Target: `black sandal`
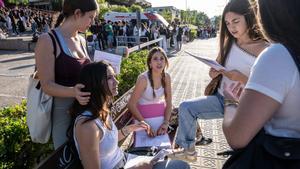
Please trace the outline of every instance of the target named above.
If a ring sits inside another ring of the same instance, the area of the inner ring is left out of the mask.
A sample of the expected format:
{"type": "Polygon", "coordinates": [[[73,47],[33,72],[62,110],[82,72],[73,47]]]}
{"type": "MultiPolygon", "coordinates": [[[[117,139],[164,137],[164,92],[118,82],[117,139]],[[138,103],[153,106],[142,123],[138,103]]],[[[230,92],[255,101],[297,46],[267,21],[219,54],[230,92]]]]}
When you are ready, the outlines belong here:
{"type": "Polygon", "coordinates": [[[196,140],[196,145],[207,145],[211,143],[212,143],[212,139],[211,138],[207,138],[203,136],[202,136],[200,140],[196,140]]]}

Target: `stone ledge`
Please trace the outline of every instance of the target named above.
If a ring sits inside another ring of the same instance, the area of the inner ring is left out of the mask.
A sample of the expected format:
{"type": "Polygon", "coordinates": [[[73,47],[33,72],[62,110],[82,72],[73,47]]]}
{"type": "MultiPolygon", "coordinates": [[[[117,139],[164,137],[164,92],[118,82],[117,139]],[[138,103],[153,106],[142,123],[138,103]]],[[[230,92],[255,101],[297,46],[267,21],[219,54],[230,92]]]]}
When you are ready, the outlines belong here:
{"type": "Polygon", "coordinates": [[[1,39],[0,42],[0,50],[13,50],[30,51],[34,51],[34,50],[36,43],[32,42],[31,43],[31,39],[1,39]]]}

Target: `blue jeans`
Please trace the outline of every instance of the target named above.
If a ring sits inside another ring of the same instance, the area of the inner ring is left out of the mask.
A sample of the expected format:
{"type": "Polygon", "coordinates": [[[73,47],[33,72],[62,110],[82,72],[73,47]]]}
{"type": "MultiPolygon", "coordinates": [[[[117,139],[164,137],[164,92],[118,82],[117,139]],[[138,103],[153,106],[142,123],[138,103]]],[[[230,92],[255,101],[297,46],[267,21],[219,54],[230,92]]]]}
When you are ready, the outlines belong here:
{"type": "Polygon", "coordinates": [[[165,161],[160,161],[153,166],[153,169],[190,169],[190,168],[189,164],[183,161],[179,160],[163,160],[165,161]]]}
{"type": "Polygon", "coordinates": [[[208,96],[203,96],[199,98],[194,99],[182,102],[179,107],[178,121],[179,125],[178,128],[178,132],[175,141],[177,144],[183,148],[187,149],[191,148],[195,146],[195,141],[197,125],[197,120],[198,118],[202,119],[206,119],[223,118],[224,112],[224,99],[222,95],[221,96],[218,92],[214,95],[208,96]]]}

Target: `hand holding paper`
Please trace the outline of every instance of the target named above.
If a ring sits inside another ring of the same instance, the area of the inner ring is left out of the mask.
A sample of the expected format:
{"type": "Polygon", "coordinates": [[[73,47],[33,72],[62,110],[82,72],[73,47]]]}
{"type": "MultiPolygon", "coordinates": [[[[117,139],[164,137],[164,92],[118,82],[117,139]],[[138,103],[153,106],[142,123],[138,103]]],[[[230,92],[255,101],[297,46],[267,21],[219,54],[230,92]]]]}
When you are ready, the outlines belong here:
{"type": "Polygon", "coordinates": [[[212,68],[213,68],[218,71],[223,70],[227,71],[226,70],[226,68],[218,63],[218,62],[212,59],[204,57],[197,56],[189,52],[185,51],[185,53],[190,54],[188,55],[192,56],[200,61],[204,63],[212,68]]]}
{"type": "Polygon", "coordinates": [[[114,69],[114,70],[116,74],[120,74],[120,69],[122,60],[122,56],[114,54],[101,51],[95,50],[94,56],[94,60],[95,62],[103,60],[105,60],[111,64],[114,69]]]}

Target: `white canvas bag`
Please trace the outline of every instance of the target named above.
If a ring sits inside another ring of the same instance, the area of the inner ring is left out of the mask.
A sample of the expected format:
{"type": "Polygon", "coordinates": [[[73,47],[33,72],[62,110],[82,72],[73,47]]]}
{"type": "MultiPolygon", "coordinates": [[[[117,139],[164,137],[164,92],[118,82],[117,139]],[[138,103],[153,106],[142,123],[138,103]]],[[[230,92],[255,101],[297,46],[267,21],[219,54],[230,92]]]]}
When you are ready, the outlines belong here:
{"type": "Polygon", "coordinates": [[[51,133],[52,126],[51,117],[51,113],[53,101],[53,97],[48,95],[42,91],[42,89],[38,79],[37,78],[36,73],[34,73],[34,74],[30,76],[27,94],[27,123],[32,141],[38,143],[47,143],[49,140],[51,133]]]}

